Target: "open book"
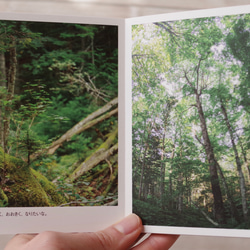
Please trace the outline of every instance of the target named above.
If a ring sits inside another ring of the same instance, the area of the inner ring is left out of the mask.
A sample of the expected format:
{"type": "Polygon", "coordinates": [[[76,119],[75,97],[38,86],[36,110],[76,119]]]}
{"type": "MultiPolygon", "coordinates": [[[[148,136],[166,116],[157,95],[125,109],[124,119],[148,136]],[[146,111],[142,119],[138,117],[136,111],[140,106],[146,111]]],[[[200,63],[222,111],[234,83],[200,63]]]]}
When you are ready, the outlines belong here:
{"type": "Polygon", "coordinates": [[[40,232],[46,230],[70,232],[100,230],[133,212],[140,216],[145,226],[145,232],[157,233],[250,237],[250,148],[249,144],[250,96],[250,6],[235,7],[175,13],[124,19],[108,19],[104,18],[47,16],[0,13],[0,234],[40,232]]]}

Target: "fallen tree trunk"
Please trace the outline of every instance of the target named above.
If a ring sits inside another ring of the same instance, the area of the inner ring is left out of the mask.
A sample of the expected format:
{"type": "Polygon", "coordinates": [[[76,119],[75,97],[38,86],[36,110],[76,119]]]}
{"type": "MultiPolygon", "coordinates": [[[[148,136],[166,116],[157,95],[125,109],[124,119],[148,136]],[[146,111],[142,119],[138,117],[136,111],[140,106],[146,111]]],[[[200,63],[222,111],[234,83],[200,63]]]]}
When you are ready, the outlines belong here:
{"type": "Polygon", "coordinates": [[[118,143],[117,143],[113,146],[110,148],[116,138],[116,137],[118,133],[118,129],[116,129],[108,138],[93,154],[86,158],[86,160],[78,166],[74,172],[70,175],[66,181],[71,183],[88,171],[97,165],[102,161],[108,159],[112,154],[118,150],[118,143]]]}
{"type": "Polygon", "coordinates": [[[52,143],[49,147],[39,151],[30,156],[32,160],[33,160],[40,156],[42,153],[52,154],[66,141],[70,140],[74,135],[81,133],[85,130],[106,119],[112,116],[117,113],[118,113],[118,108],[116,108],[108,113],[104,114],[106,112],[112,108],[114,106],[118,104],[118,98],[115,98],[104,106],[92,113],[88,116],[82,120],[69,130],[57,140],[52,143]]]}
{"type": "Polygon", "coordinates": [[[202,210],[198,205],[193,202],[192,203],[195,207],[197,209],[201,212],[206,219],[216,227],[219,227],[219,223],[216,222],[211,218],[203,211],[202,210]]]}
{"type": "Polygon", "coordinates": [[[118,166],[116,166],[116,168],[113,174],[111,175],[109,183],[107,187],[103,193],[103,195],[104,197],[108,195],[107,194],[111,191],[110,190],[114,184],[115,181],[118,176],[118,166]]]}
{"type": "Polygon", "coordinates": [[[87,123],[82,125],[82,127],[74,127],[66,133],[59,139],[52,144],[48,149],[47,154],[53,154],[63,143],[63,142],[67,141],[71,139],[73,135],[79,134],[91,127],[100,122],[112,116],[117,113],[118,113],[118,108],[116,108],[108,113],[95,119],[90,121],[87,123]]]}

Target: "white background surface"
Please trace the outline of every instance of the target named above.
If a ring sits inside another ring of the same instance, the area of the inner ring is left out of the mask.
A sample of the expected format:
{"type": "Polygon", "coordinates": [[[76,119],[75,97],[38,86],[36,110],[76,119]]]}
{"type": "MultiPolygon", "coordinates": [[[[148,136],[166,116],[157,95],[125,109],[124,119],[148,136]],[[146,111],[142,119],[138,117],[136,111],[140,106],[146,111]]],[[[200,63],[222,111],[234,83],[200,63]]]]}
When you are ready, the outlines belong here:
{"type": "MultiPolygon", "coordinates": [[[[22,13],[38,13],[52,15],[76,15],[106,17],[134,17],[138,16],[163,13],[207,8],[222,7],[250,4],[250,0],[170,0],[92,0],[0,0],[0,11],[22,13]]],[[[224,250],[250,250],[250,239],[236,238],[213,237],[197,236],[181,236],[170,250],[224,250]]],[[[0,235],[0,250],[2,250],[12,235],[0,235]]],[[[5,225],[0,225],[1,227],[5,225]]]]}

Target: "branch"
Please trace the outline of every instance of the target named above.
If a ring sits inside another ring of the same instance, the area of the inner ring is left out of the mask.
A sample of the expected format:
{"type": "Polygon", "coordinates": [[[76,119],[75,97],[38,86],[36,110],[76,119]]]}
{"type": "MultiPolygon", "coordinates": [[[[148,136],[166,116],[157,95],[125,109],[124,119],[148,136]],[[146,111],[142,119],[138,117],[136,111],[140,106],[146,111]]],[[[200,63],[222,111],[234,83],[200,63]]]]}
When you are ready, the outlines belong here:
{"type": "Polygon", "coordinates": [[[76,170],[68,177],[67,182],[74,182],[75,180],[94,167],[104,160],[105,160],[113,154],[118,150],[118,143],[117,143],[113,146],[110,149],[110,147],[113,143],[117,135],[118,131],[118,129],[116,129],[109,137],[93,154],[86,158],[86,160],[78,166],[76,170]]]}
{"type": "MultiPolygon", "coordinates": [[[[98,118],[91,121],[87,123],[75,131],[73,135],[69,134],[68,138],[65,140],[69,141],[72,136],[78,134],[79,134],[91,127],[104,120],[107,119],[112,116],[118,113],[118,108],[117,108],[104,115],[99,117],[98,118]]],[[[48,149],[47,153],[49,154],[53,154],[57,149],[58,148],[63,144],[59,142],[60,139],[53,143],[53,145],[48,149]]]]}
{"type": "Polygon", "coordinates": [[[200,211],[207,220],[215,226],[217,227],[220,225],[218,223],[213,220],[203,211],[198,207],[200,206],[198,206],[193,202],[191,201],[194,206],[200,211]]]}
{"type": "Polygon", "coordinates": [[[160,27],[169,33],[170,35],[178,46],[179,46],[178,41],[175,39],[179,36],[173,31],[173,28],[168,24],[170,23],[164,22],[155,22],[154,24],[159,27],[160,27]]]}
{"type": "Polygon", "coordinates": [[[109,157],[115,153],[118,149],[118,143],[116,144],[108,150],[104,152],[98,151],[96,152],[89,158],[80,165],[69,178],[69,179],[72,183],[74,181],[82,175],[97,165],[101,162],[109,157]]]}
{"type": "Polygon", "coordinates": [[[195,87],[194,87],[189,79],[186,71],[184,71],[184,77],[186,80],[189,86],[195,91],[195,87]]]}
{"type": "Polygon", "coordinates": [[[201,210],[201,212],[207,220],[215,226],[218,227],[219,225],[219,224],[211,219],[205,212],[201,210]]]}
{"type": "Polygon", "coordinates": [[[196,87],[198,93],[199,79],[199,72],[202,59],[199,59],[198,66],[197,64],[196,70],[197,78],[196,83],[196,87]]]}
{"type": "Polygon", "coordinates": [[[114,106],[118,104],[118,98],[115,98],[104,106],[99,109],[88,116],[75,125],[74,127],[69,130],[57,140],[53,142],[51,146],[38,152],[37,152],[31,156],[31,159],[35,159],[43,153],[52,154],[66,141],[70,140],[73,136],[80,133],[103,120],[108,118],[117,113],[118,113],[118,108],[117,108],[110,112],[106,114],[103,113],[105,113],[106,112],[114,106]],[[105,114],[101,116],[100,117],[100,115],[105,114]],[[96,119],[94,118],[99,117],[96,119]]]}
{"type": "Polygon", "coordinates": [[[114,206],[118,205],[118,199],[115,199],[114,201],[104,204],[104,206],[114,206]]]}
{"type": "Polygon", "coordinates": [[[197,104],[191,104],[190,107],[196,107],[197,109],[197,104]]]}
{"type": "Polygon", "coordinates": [[[170,28],[167,24],[166,26],[166,23],[155,22],[154,24],[162,28],[170,34],[174,36],[178,36],[170,29],[172,29],[171,25],[170,28]]]}
{"type": "Polygon", "coordinates": [[[198,142],[205,148],[205,146],[201,141],[195,133],[195,137],[198,142]]]}

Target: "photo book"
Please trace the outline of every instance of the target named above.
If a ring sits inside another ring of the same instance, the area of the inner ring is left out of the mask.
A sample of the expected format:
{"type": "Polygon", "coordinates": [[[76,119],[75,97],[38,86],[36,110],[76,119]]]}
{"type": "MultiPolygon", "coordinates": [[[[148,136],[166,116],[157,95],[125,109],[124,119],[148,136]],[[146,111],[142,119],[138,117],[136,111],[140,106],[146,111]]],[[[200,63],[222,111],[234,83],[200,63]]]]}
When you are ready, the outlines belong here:
{"type": "Polygon", "coordinates": [[[120,220],[131,213],[136,213],[142,220],[145,233],[197,235],[239,237],[250,237],[250,52],[250,5],[243,6],[173,13],[131,18],[107,18],[0,13],[0,234],[35,233],[44,231],[85,232],[100,230],[120,220]]]}

